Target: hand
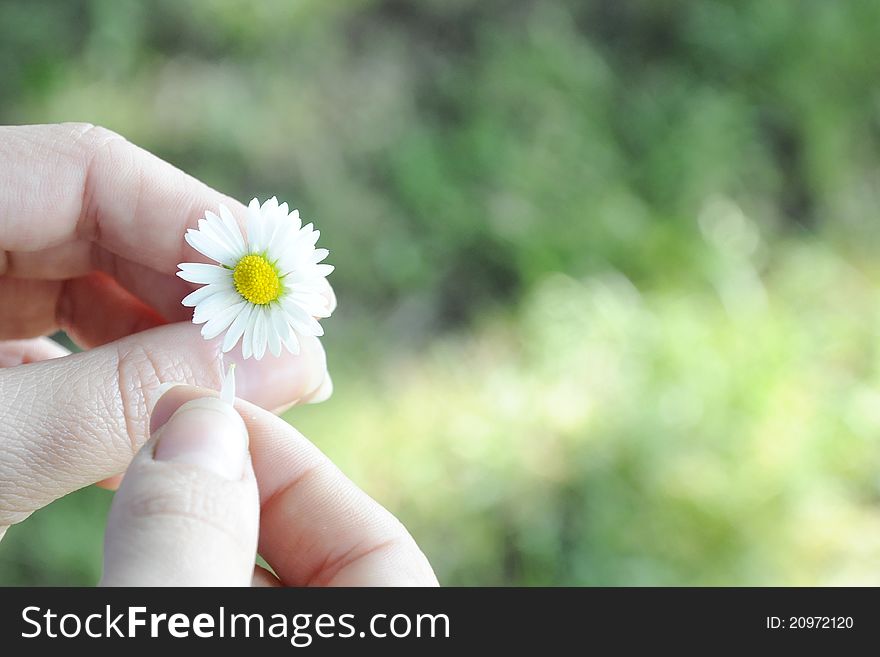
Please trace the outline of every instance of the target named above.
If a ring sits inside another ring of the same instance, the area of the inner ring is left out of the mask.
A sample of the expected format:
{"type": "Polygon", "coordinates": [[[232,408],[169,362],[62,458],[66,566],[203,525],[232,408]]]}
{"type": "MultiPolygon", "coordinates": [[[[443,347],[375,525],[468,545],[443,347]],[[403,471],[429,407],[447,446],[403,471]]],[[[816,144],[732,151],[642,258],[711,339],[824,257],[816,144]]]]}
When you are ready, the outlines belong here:
{"type": "Polygon", "coordinates": [[[103,584],[117,586],[149,586],[336,585],[340,586],[387,585],[437,585],[437,581],[425,557],[400,523],[389,513],[359,490],[316,448],[287,423],[253,405],[239,401],[235,410],[208,391],[183,386],[170,389],[158,402],[151,417],[152,436],[133,461],[114,500],[107,527],[103,584]],[[260,552],[278,576],[253,564],[258,543],[260,552]]]}
{"type": "MultiPolygon", "coordinates": [[[[111,132],[84,123],[47,126],[0,127],[0,304],[4,309],[0,325],[0,366],[9,368],[0,370],[0,538],[9,525],[23,520],[35,510],[72,491],[124,471],[149,434],[148,417],[163,382],[177,382],[218,389],[224,375],[219,340],[205,341],[179,301],[194,288],[174,275],[178,263],[198,257],[182,240],[186,227],[193,227],[204,211],[225,203],[241,222],[245,208],[111,132]],[[42,335],[64,329],[86,352],[70,355],[42,335]]],[[[233,351],[240,396],[267,409],[328,397],[332,388],[321,343],[314,338],[303,340],[301,354],[244,361],[233,351]]]]}

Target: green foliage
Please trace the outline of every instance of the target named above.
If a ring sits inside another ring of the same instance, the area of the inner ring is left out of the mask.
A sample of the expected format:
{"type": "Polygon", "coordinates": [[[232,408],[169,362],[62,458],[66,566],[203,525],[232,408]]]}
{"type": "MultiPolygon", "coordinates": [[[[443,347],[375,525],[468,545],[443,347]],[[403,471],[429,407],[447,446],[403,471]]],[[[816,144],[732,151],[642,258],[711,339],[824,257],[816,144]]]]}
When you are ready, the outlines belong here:
{"type": "Polygon", "coordinates": [[[748,258],[735,259],[715,277],[713,289],[685,294],[679,289],[643,294],[618,273],[578,280],[553,274],[526,296],[518,311],[488,318],[472,335],[436,340],[429,349],[388,367],[383,384],[343,385],[327,407],[291,411],[289,417],[371,492],[397,511],[420,540],[445,582],[460,584],[822,585],[878,583],[876,564],[880,551],[876,438],[880,423],[875,335],[874,284],[819,243],[778,243],[776,263],[762,282],[748,258]]]}
{"type": "MultiPolygon", "coordinates": [[[[235,197],[280,195],[320,225],[331,254],[341,310],[328,324],[327,345],[338,393],[328,404],[291,411],[289,416],[369,492],[405,519],[446,582],[525,584],[820,584],[877,582],[878,381],[874,346],[877,225],[879,2],[686,1],[374,0],[180,3],[172,0],[40,2],[5,0],[0,12],[0,119],[9,122],[85,120],[106,125],[235,197]]],[[[107,495],[86,490],[62,500],[11,531],[0,547],[0,580],[8,582],[94,583],[107,495]]]]}

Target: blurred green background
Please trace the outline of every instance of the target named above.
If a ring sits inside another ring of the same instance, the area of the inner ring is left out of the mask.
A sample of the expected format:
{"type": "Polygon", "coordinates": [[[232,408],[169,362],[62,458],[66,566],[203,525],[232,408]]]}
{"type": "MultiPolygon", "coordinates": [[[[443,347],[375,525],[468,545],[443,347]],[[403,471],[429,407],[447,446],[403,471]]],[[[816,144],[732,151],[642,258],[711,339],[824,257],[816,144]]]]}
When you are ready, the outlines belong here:
{"type": "MultiPolygon", "coordinates": [[[[787,585],[880,584],[880,380],[877,205],[880,200],[880,1],[774,1],[538,0],[62,1],[1,0],[0,5],[0,120],[9,124],[85,120],[113,129],[218,188],[244,200],[278,194],[321,227],[340,301],[338,313],[324,325],[336,395],[327,404],[290,411],[286,416],[410,528],[446,584],[597,585],[787,585]]],[[[102,534],[110,493],[89,488],[57,502],[10,530],[0,547],[0,582],[7,584],[92,584],[99,578],[102,534]]]]}

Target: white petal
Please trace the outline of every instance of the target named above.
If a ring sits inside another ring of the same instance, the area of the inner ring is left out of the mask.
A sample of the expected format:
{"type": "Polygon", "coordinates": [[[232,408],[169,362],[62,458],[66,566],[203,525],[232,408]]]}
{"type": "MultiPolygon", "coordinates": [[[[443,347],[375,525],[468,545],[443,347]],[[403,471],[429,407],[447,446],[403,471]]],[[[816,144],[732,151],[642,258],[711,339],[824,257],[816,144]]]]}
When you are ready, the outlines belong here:
{"type": "Polygon", "coordinates": [[[256,312],[256,318],[254,322],[253,344],[254,356],[255,360],[261,360],[265,353],[267,338],[267,330],[265,314],[263,308],[258,308],[256,312]]]}
{"type": "Polygon", "coordinates": [[[220,204],[219,208],[220,214],[224,229],[234,243],[238,252],[242,254],[246,253],[246,242],[242,233],[240,225],[231,212],[225,205],[220,204]]]}
{"type": "Polygon", "coordinates": [[[193,307],[217,292],[223,291],[228,289],[227,286],[215,283],[201,287],[184,297],[181,303],[187,307],[193,307]]]}
{"type": "Polygon", "coordinates": [[[199,231],[203,232],[211,236],[214,240],[223,244],[227,250],[234,254],[239,251],[235,242],[225,229],[222,219],[217,215],[210,211],[206,211],[204,219],[200,219],[198,223],[199,231]]]}
{"type": "Polygon", "coordinates": [[[242,302],[226,308],[219,312],[206,323],[202,329],[202,336],[208,340],[215,338],[226,329],[246,306],[248,302],[242,302]]]}
{"type": "Polygon", "coordinates": [[[281,337],[291,330],[284,319],[284,311],[277,307],[268,307],[266,313],[266,319],[268,342],[269,351],[275,356],[280,356],[281,350],[281,337]],[[276,318],[277,314],[281,316],[280,324],[282,329],[285,333],[280,332],[276,318]]]}
{"type": "Polygon", "coordinates": [[[220,391],[220,399],[228,404],[233,405],[236,395],[236,388],[234,372],[235,364],[233,363],[229,365],[229,366],[220,391]]]}
{"type": "Polygon", "coordinates": [[[318,264],[315,268],[318,275],[324,277],[325,277],[334,271],[335,267],[334,265],[324,264],[318,264]]]}
{"type": "Polygon", "coordinates": [[[301,234],[296,234],[294,238],[288,241],[278,262],[278,266],[283,274],[288,274],[297,270],[313,266],[312,259],[313,246],[306,241],[303,240],[301,234]]]}
{"type": "Polygon", "coordinates": [[[282,341],[285,347],[291,354],[296,355],[300,354],[300,344],[297,336],[295,332],[289,324],[287,324],[287,317],[285,312],[283,315],[285,323],[289,327],[286,336],[282,333],[282,341]]]}
{"type": "Polygon", "coordinates": [[[224,244],[216,240],[213,236],[206,232],[190,229],[185,235],[186,242],[196,250],[213,260],[232,267],[236,261],[235,257],[224,244]]]}
{"type": "Polygon", "coordinates": [[[217,265],[197,263],[182,263],[177,266],[181,269],[175,274],[182,279],[192,283],[201,284],[220,283],[230,278],[233,273],[229,270],[217,265]]]}
{"type": "Polygon", "coordinates": [[[242,302],[241,296],[236,291],[221,291],[211,296],[204,300],[195,307],[192,323],[200,324],[209,321],[230,307],[242,302]]]}
{"type": "Polygon", "coordinates": [[[273,311],[270,316],[275,330],[282,342],[288,335],[292,329],[287,320],[287,314],[279,304],[275,304],[273,307],[273,311]]]}
{"type": "Polygon", "coordinates": [[[225,353],[232,349],[243,335],[256,306],[249,304],[234,320],[227,331],[222,346],[222,351],[225,353]]]}
{"type": "Polygon", "coordinates": [[[322,295],[327,301],[327,310],[332,314],[335,310],[337,306],[337,299],[332,287],[326,278],[319,278],[314,283],[315,291],[322,295]]]}
{"type": "Polygon", "coordinates": [[[295,330],[301,335],[319,337],[324,335],[324,331],[319,322],[312,317],[309,316],[307,321],[303,322],[295,318],[293,325],[295,330]]]}
{"type": "Polygon", "coordinates": [[[285,278],[285,284],[288,290],[306,293],[310,293],[327,294],[329,285],[326,278],[303,275],[299,275],[299,272],[293,272],[285,278]],[[297,280],[298,277],[303,280],[297,280]]]}
{"type": "Polygon", "coordinates": [[[261,210],[265,216],[272,217],[279,206],[278,202],[277,197],[273,196],[265,201],[262,205],[261,210]]]}
{"type": "MultiPolygon", "coordinates": [[[[209,211],[205,211],[207,219],[199,222],[200,230],[209,230],[216,240],[221,241],[230,253],[235,257],[236,261],[244,254],[244,242],[239,229],[233,218],[231,228],[225,220],[209,211]]],[[[221,211],[225,209],[227,214],[231,217],[228,209],[221,205],[221,211]]]]}
{"type": "Polygon", "coordinates": [[[289,298],[298,305],[309,315],[316,317],[325,318],[331,315],[330,301],[321,294],[314,293],[292,292],[289,298]]]}
{"type": "Polygon", "coordinates": [[[249,310],[249,314],[242,339],[242,347],[243,357],[246,359],[250,358],[253,354],[253,335],[255,323],[255,317],[257,310],[256,306],[252,306],[249,310]]]}
{"type": "Polygon", "coordinates": [[[311,257],[312,262],[316,264],[319,263],[326,258],[329,254],[329,250],[325,248],[319,248],[314,250],[311,257]]]}
{"type": "Polygon", "coordinates": [[[217,261],[224,261],[233,253],[223,236],[218,233],[214,225],[206,219],[199,219],[199,228],[190,228],[184,236],[191,247],[217,261]]]}
{"type": "Polygon", "coordinates": [[[274,227],[272,235],[268,238],[267,253],[270,261],[277,262],[281,260],[288,248],[293,233],[291,225],[285,221],[277,221],[274,227]]]}
{"type": "Polygon", "coordinates": [[[298,209],[294,209],[288,216],[288,220],[293,229],[297,231],[301,228],[302,224],[298,209]]]}
{"type": "Polygon", "coordinates": [[[248,245],[247,249],[249,253],[261,253],[266,249],[265,245],[264,232],[265,228],[263,220],[260,216],[255,218],[249,216],[247,221],[248,245]]]}
{"type": "Polygon", "coordinates": [[[321,336],[324,332],[319,323],[296,304],[289,300],[286,300],[281,304],[288,316],[288,320],[295,330],[302,335],[309,336],[321,336]]]}
{"type": "Polygon", "coordinates": [[[328,305],[328,300],[323,294],[313,291],[303,291],[297,287],[292,287],[286,296],[297,303],[301,308],[306,309],[314,305],[323,306],[328,305]]]}
{"type": "Polygon", "coordinates": [[[295,303],[291,297],[284,297],[281,301],[281,305],[282,307],[289,317],[289,321],[296,320],[304,320],[308,315],[305,311],[299,304],[295,303]]]}
{"type": "Polygon", "coordinates": [[[248,206],[247,229],[248,251],[252,253],[264,251],[265,247],[263,240],[263,219],[258,201],[255,197],[248,206]]]}

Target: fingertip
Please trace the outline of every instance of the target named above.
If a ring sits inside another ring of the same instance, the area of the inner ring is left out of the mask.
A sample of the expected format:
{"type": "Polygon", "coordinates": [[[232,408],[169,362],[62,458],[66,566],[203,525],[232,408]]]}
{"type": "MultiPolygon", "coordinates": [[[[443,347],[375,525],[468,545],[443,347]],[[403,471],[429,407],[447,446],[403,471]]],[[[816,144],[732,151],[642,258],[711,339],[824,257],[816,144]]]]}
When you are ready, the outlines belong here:
{"type": "Polygon", "coordinates": [[[58,358],[70,355],[70,351],[61,345],[46,337],[39,338],[4,341],[0,344],[0,368],[12,367],[20,365],[58,358]]]}
{"type": "Polygon", "coordinates": [[[311,404],[317,404],[328,400],[332,396],[334,389],[334,385],[331,377],[328,371],[320,386],[313,392],[307,400],[306,403],[311,404]]]}
{"type": "Polygon", "coordinates": [[[318,338],[310,336],[300,339],[300,350],[298,354],[292,354],[283,350],[280,356],[274,356],[269,353],[259,360],[243,357],[240,344],[225,356],[225,360],[236,364],[236,374],[237,396],[267,409],[280,408],[307,397],[322,384],[327,371],[326,356],[322,343],[318,338]]]}
{"type": "Polygon", "coordinates": [[[96,482],[96,486],[112,491],[116,491],[120,486],[124,476],[124,472],[116,475],[112,476],[98,482],[96,482]]]}

